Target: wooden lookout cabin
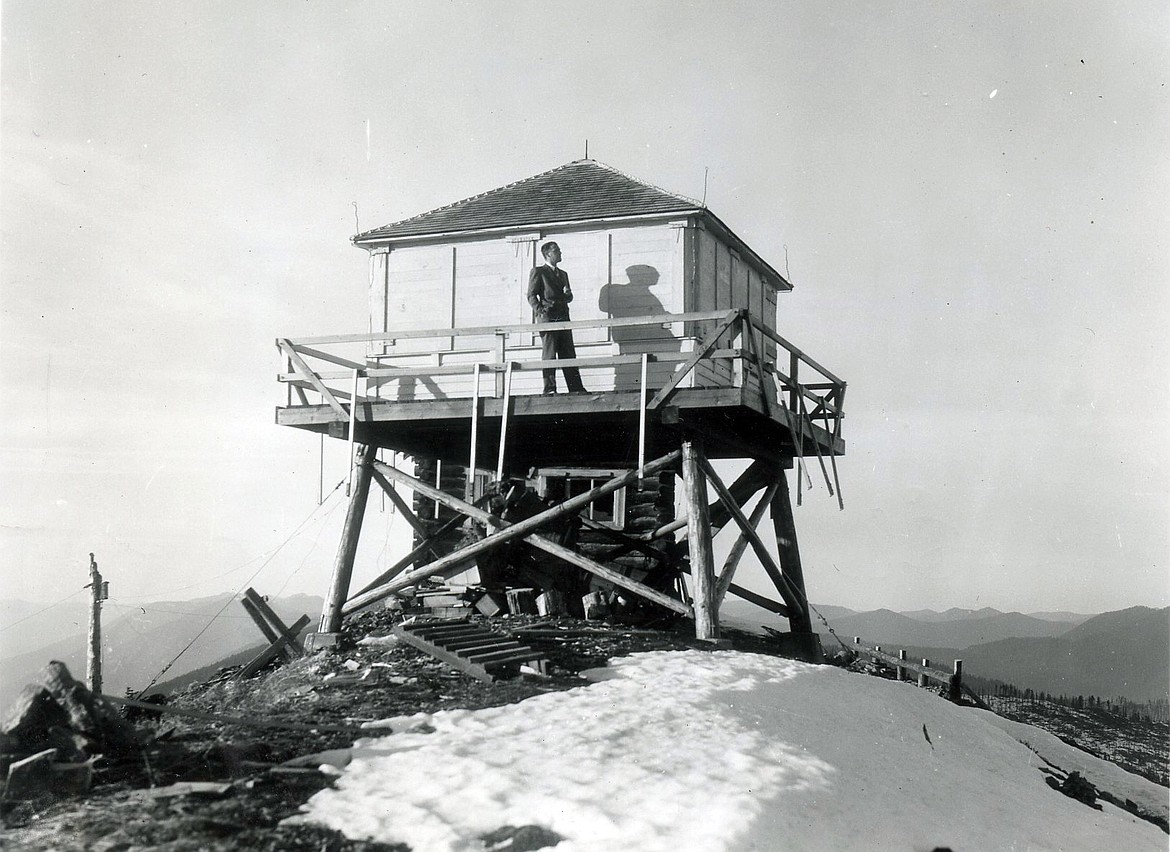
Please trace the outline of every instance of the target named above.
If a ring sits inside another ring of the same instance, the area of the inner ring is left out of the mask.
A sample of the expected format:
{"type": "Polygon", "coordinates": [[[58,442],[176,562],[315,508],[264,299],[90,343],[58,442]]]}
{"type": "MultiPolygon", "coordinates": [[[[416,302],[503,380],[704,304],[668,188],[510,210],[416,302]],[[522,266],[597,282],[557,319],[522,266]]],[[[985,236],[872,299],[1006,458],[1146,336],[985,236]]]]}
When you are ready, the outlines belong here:
{"type": "Polygon", "coordinates": [[[545,560],[545,576],[582,575],[593,585],[694,620],[697,637],[718,639],[720,601],[731,592],[787,618],[796,643],[814,644],[786,472],[796,467],[797,501],[813,470],[834,489],[846,384],[780,334],[778,296],[792,289],[788,281],[701,203],[658,189],[588,158],[356,236],[352,242],[369,253],[369,331],[278,342],[288,403],[276,410],[276,423],[330,435],[352,444],[351,502],[319,631],[336,633],[345,614],[481,564],[523,542],[545,560]],[[416,529],[416,548],[362,591],[349,589],[356,546],[371,480],[381,486],[416,529]],[[556,240],[573,290],[572,321],[536,326],[525,294],[531,268],[543,262],[539,246],[556,240]],[[578,357],[554,365],[580,367],[587,394],[542,394],[540,329],[572,329],[578,357]],[[751,547],[775,586],[776,596],[758,595],[731,582],[741,555],[751,547]],[[527,486],[545,502],[521,516],[491,509],[502,483],[527,486]],[[711,539],[725,526],[737,537],[723,566],[715,566],[711,539]],[[415,457],[415,476],[377,460],[380,447],[415,457]],[[711,459],[738,459],[750,462],[735,482],[723,483],[711,459]],[[773,559],[756,529],[769,510],[780,559],[773,559]],[[568,518],[584,526],[572,541],[557,532],[568,518]],[[412,488],[416,500],[408,507],[394,486],[412,488]]]}

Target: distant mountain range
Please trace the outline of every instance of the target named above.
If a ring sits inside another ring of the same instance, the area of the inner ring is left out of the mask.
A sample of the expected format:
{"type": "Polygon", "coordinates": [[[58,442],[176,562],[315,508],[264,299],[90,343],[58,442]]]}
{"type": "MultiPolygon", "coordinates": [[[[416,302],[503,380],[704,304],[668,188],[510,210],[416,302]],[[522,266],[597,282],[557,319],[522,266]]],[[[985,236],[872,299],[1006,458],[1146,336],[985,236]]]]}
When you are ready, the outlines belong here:
{"type": "MultiPolygon", "coordinates": [[[[138,607],[106,605],[103,614],[103,692],[114,695],[123,695],[127,687],[142,690],[170,662],[179,657],[161,679],[170,681],[194,670],[226,664],[222,660],[268,643],[239,603],[226,594],[194,600],[145,603],[138,607]]],[[[60,606],[40,613],[45,606],[11,601],[0,603],[0,612],[7,616],[0,626],[0,715],[26,684],[49,660],[62,660],[76,677],[84,679],[86,671],[87,623],[88,606],[84,607],[79,621],[73,607],[60,606]]],[[[297,595],[268,602],[287,625],[304,613],[315,619],[321,610],[322,600],[318,596],[297,595]]]]}
{"type": "MultiPolygon", "coordinates": [[[[842,607],[814,605],[846,644],[858,635],[867,644],[880,644],[889,650],[906,649],[912,658],[928,658],[946,667],[955,659],[963,659],[965,673],[1042,691],[1073,696],[1124,697],[1137,702],[1170,698],[1170,608],[1135,607],[1094,616],[1071,613],[1003,613],[995,609],[897,612],[884,609],[861,613],[842,607]]],[[[723,616],[750,627],[754,624],[776,624],[776,617],[741,601],[729,599],[724,603],[723,616]]],[[[826,628],[814,617],[814,626],[827,649],[836,646],[826,628]]]]}

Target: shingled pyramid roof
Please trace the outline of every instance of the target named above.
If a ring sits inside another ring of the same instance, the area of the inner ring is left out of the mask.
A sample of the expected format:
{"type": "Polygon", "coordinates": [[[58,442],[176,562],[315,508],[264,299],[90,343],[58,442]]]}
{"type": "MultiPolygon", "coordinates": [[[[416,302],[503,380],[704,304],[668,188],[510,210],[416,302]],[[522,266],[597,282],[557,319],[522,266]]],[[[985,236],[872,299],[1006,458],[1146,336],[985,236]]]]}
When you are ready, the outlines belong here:
{"type": "Polygon", "coordinates": [[[397,238],[514,227],[541,223],[572,222],[705,210],[700,202],[665,191],[626,175],[594,160],[585,159],[573,161],[538,175],[360,234],[353,239],[355,243],[368,243],[397,238]]]}

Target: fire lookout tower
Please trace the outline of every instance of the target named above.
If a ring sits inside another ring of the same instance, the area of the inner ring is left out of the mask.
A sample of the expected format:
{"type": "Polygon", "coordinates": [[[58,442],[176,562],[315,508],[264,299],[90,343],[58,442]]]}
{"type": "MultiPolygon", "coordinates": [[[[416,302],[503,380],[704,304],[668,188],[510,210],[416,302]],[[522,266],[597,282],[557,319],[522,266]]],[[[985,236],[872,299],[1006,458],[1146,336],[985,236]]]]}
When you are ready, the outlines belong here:
{"type": "Polygon", "coordinates": [[[818,466],[832,494],[836,480],[846,384],[778,333],[777,296],[792,285],[704,206],[586,159],[356,236],[352,241],[370,254],[369,333],[279,340],[288,403],[276,409],[276,422],[350,441],[352,453],[350,504],[319,629],[336,633],[343,616],[437,578],[451,577],[520,544],[545,560],[546,576],[568,575],[694,620],[698,638],[718,639],[720,603],[729,592],[787,618],[796,647],[815,648],[786,471],[795,468],[798,503],[810,469],[818,466]],[[359,591],[350,590],[356,547],[371,481],[377,482],[415,529],[416,548],[395,566],[359,591]],[[542,262],[540,244],[558,242],[573,289],[572,321],[536,325],[526,295],[529,272],[542,262]],[[519,518],[488,510],[502,483],[544,491],[538,510],[519,518]],[[740,557],[750,546],[774,584],[778,601],[732,583],[740,557]],[[578,366],[588,393],[542,395],[541,370],[578,366]],[[542,362],[539,331],[569,328],[575,337],[576,359],[542,362]],[[720,571],[714,564],[712,538],[725,526],[739,533],[720,571]],[[711,459],[746,459],[750,464],[733,483],[724,485],[711,459]],[[376,458],[380,447],[414,456],[414,477],[376,458]],[[772,557],[756,529],[769,510],[780,560],[772,557]],[[630,521],[628,504],[656,505],[657,513],[630,521]],[[568,519],[580,525],[580,540],[553,533],[568,519]],[[414,511],[396,492],[396,484],[414,491],[414,511]],[[452,531],[461,526],[478,532],[452,544],[452,531]],[[683,480],[677,512],[673,490],[677,473],[683,480]]]}

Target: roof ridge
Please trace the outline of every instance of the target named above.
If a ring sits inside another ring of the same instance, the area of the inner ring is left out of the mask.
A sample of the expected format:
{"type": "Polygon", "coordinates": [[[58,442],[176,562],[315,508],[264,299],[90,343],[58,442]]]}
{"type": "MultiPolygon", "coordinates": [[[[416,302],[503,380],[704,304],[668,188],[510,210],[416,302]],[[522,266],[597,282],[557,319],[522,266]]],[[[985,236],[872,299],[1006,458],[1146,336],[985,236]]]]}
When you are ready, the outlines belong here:
{"type": "Polygon", "coordinates": [[[570,165],[577,162],[592,162],[609,171],[648,188],[693,205],[697,208],[707,210],[706,205],[697,199],[665,189],[600,161],[596,160],[578,160],[564,165],[570,165]]]}

